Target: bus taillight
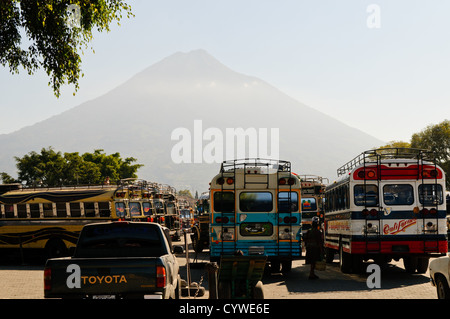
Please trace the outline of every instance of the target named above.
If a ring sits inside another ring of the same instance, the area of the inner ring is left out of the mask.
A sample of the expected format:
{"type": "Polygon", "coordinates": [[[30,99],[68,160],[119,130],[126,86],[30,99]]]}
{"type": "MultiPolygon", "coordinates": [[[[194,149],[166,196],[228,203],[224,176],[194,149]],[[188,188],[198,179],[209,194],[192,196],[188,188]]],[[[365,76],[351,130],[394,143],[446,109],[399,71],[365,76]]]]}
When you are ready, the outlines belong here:
{"type": "Polygon", "coordinates": [[[285,216],[283,220],[285,224],[290,223],[294,224],[297,223],[297,217],[293,216],[294,217],[290,217],[286,216],[286,218],[285,216]]]}
{"type": "Polygon", "coordinates": [[[227,184],[230,185],[234,183],[234,179],[232,178],[227,178],[227,184]]]}
{"type": "Polygon", "coordinates": [[[215,220],[216,223],[227,223],[229,222],[229,218],[227,217],[216,217],[215,220]]]}
{"type": "Polygon", "coordinates": [[[286,184],[286,180],[284,178],[280,178],[282,179],[279,179],[278,184],[281,185],[285,185],[286,184]]]}

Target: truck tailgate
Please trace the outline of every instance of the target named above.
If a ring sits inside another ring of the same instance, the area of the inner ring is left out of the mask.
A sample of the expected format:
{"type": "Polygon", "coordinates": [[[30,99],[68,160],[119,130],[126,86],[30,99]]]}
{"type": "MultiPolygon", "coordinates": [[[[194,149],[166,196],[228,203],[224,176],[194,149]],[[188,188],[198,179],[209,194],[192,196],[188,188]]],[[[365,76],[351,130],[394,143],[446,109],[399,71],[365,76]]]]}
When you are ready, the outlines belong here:
{"type": "Polygon", "coordinates": [[[51,269],[51,273],[45,274],[52,278],[47,282],[51,285],[45,289],[45,297],[62,297],[105,296],[126,297],[131,295],[151,295],[158,291],[162,292],[164,288],[157,288],[157,265],[162,266],[161,259],[156,257],[133,257],[125,258],[98,258],[96,259],[86,258],[56,259],[47,261],[46,269],[51,269]]]}

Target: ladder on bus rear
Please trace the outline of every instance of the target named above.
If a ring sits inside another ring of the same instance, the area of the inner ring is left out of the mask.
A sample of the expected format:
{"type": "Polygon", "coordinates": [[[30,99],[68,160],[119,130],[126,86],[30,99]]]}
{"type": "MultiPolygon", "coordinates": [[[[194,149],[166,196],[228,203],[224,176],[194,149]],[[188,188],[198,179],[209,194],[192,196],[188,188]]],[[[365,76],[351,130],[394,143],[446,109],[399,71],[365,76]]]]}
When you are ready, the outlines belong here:
{"type": "MultiPolygon", "coordinates": [[[[243,169],[243,189],[246,189],[250,185],[259,185],[264,186],[260,189],[269,189],[270,179],[270,168],[276,165],[276,172],[277,176],[276,180],[277,186],[277,193],[278,195],[279,187],[278,182],[280,178],[280,173],[289,173],[289,177],[291,174],[291,164],[289,161],[254,158],[255,159],[246,158],[244,159],[224,161],[221,165],[220,172],[222,178],[233,178],[234,182],[234,193],[236,197],[236,175],[238,169],[243,169]],[[266,177],[258,181],[247,180],[249,175],[261,175],[266,177]]],[[[236,220],[233,219],[232,223],[225,226],[228,227],[232,226],[235,230],[234,247],[234,251],[236,251],[236,241],[238,229],[236,229],[236,220]]],[[[291,208],[291,191],[292,187],[290,184],[288,196],[288,204],[291,208]]],[[[290,245],[289,256],[292,256],[292,237],[290,240],[290,245]]],[[[279,239],[277,241],[277,254],[280,255],[279,239]]],[[[280,221],[278,217],[276,218],[277,228],[278,230],[280,226],[280,221]]],[[[221,232],[223,233],[224,224],[222,219],[221,221],[221,232]]],[[[221,194],[223,194],[225,182],[221,186],[221,194]]],[[[289,227],[289,231],[292,232],[292,225],[290,222],[289,227]]],[[[224,241],[222,239],[222,253],[224,250],[223,245],[224,241]]],[[[278,199],[276,199],[277,206],[276,210],[278,211],[278,199]]],[[[289,218],[293,217],[291,209],[289,218]]],[[[235,201],[238,200],[235,196],[235,201]]]]}

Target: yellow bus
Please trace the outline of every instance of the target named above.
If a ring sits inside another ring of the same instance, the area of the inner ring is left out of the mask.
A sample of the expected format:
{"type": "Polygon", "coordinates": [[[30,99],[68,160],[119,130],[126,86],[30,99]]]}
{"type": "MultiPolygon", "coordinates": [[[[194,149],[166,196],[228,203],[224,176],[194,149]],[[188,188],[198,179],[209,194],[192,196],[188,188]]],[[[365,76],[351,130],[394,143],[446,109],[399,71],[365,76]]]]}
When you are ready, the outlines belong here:
{"type": "Polygon", "coordinates": [[[26,251],[35,250],[44,250],[47,258],[67,256],[70,248],[75,247],[81,228],[88,223],[109,221],[127,217],[129,213],[125,206],[114,204],[122,201],[123,192],[119,192],[118,185],[108,185],[47,188],[22,188],[20,184],[12,184],[8,185],[0,185],[0,247],[1,255],[5,254],[5,249],[19,249],[22,254],[26,251]]]}

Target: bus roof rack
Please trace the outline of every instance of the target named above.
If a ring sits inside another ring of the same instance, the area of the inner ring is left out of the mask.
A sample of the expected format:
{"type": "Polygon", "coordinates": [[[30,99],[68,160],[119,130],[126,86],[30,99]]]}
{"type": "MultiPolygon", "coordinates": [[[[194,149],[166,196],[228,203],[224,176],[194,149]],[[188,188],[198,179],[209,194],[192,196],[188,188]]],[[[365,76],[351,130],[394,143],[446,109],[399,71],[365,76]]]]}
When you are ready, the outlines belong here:
{"type": "Polygon", "coordinates": [[[323,177],[316,175],[311,175],[305,174],[307,175],[297,175],[301,182],[305,182],[320,183],[325,183],[324,179],[325,181],[326,179],[328,184],[329,183],[328,178],[323,177]]]}
{"type": "Polygon", "coordinates": [[[288,161],[271,159],[253,158],[244,158],[246,159],[227,160],[222,162],[220,170],[221,173],[228,171],[232,171],[238,169],[243,169],[259,167],[264,167],[268,169],[272,168],[273,169],[279,172],[291,172],[291,163],[288,161]]]}
{"type": "Polygon", "coordinates": [[[345,174],[351,171],[356,167],[363,165],[367,163],[378,163],[382,160],[401,159],[413,159],[419,161],[429,161],[435,164],[435,157],[434,152],[429,150],[412,148],[382,148],[369,150],[364,152],[357,156],[353,159],[337,169],[337,175],[340,176],[345,174]]]}

